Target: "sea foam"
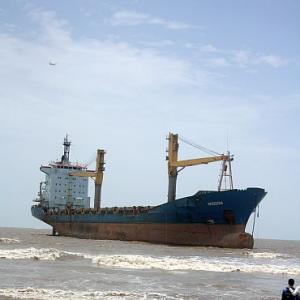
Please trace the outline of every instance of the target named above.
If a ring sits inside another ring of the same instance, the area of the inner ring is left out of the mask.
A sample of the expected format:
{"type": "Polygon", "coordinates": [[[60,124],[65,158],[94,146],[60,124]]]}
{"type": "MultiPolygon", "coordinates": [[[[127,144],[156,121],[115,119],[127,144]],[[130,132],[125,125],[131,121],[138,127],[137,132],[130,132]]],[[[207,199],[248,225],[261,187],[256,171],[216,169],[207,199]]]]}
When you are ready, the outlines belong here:
{"type": "Polygon", "coordinates": [[[116,267],[134,269],[159,269],[169,271],[177,270],[186,271],[194,270],[197,271],[226,272],[242,272],[251,273],[256,272],[278,274],[300,274],[300,265],[293,266],[285,264],[276,264],[268,263],[262,264],[259,262],[252,259],[242,259],[222,257],[212,258],[195,256],[189,257],[172,257],[168,256],[160,257],[156,257],[136,255],[102,255],[97,257],[93,258],[93,262],[100,266],[111,267],[116,267]]]}
{"type": "Polygon", "coordinates": [[[289,255],[280,253],[268,252],[252,252],[248,251],[244,253],[247,256],[251,256],[255,258],[270,258],[268,259],[283,258],[281,259],[292,258],[289,255]]]}
{"type": "Polygon", "coordinates": [[[19,244],[20,242],[20,240],[11,238],[0,238],[0,245],[1,243],[4,244],[19,244]]]}
{"type": "Polygon", "coordinates": [[[264,273],[300,275],[300,263],[292,264],[292,261],[280,259],[275,259],[277,256],[262,253],[250,254],[246,257],[238,258],[228,257],[184,256],[158,256],[136,255],[98,255],[98,256],[82,253],[64,251],[53,248],[43,248],[39,249],[31,247],[32,248],[5,250],[0,250],[0,258],[5,259],[20,259],[43,260],[51,261],[69,259],[88,259],[99,266],[108,267],[130,269],[155,269],[169,271],[199,271],[222,272],[239,272],[252,273],[257,272],[264,273]]]}
{"type": "Polygon", "coordinates": [[[158,293],[137,292],[125,291],[79,291],[46,289],[42,289],[27,287],[29,288],[20,289],[12,288],[0,289],[0,296],[2,296],[20,299],[31,299],[50,300],[54,299],[59,300],[78,300],[85,299],[83,300],[105,299],[112,300],[125,299],[123,300],[130,299],[134,300],[137,299],[145,299],[149,300],[154,299],[179,299],[158,293]]]}
{"type": "Polygon", "coordinates": [[[0,250],[0,258],[5,259],[26,259],[43,260],[47,260],[52,261],[64,258],[80,257],[83,258],[92,258],[91,256],[80,253],[71,252],[63,251],[52,248],[43,248],[39,249],[32,247],[30,248],[20,249],[4,250],[0,250]]]}

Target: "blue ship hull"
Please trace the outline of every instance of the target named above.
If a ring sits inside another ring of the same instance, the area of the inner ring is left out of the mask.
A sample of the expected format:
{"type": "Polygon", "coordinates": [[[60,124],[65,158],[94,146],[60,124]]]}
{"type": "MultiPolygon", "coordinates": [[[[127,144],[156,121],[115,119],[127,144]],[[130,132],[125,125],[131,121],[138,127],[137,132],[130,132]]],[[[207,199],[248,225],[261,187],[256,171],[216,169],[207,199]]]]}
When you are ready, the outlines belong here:
{"type": "Polygon", "coordinates": [[[245,190],[231,190],[218,192],[210,191],[199,192],[192,196],[179,199],[153,207],[129,210],[121,208],[80,211],[73,210],[61,211],[46,209],[38,205],[32,206],[32,215],[37,218],[52,226],[55,232],[61,235],[84,238],[107,239],[130,240],[181,245],[189,245],[212,246],[236,248],[253,248],[253,237],[245,232],[245,227],[251,214],[267,193],[261,188],[249,188],[245,190]]]}

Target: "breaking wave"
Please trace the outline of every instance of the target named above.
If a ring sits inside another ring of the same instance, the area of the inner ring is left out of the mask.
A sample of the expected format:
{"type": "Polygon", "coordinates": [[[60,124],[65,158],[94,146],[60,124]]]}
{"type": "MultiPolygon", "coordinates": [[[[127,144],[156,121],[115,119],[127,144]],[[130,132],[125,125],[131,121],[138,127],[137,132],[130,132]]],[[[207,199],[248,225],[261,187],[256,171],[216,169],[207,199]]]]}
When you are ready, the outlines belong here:
{"type": "Polygon", "coordinates": [[[24,259],[43,260],[47,260],[52,261],[60,259],[73,258],[78,257],[91,259],[92,257],[88,255],[86,255],[82,253],[77,253],[58,250],[57,249],[47,248],[37,249],[32,247],[30,248],[20,249],[4,250],[0,250],[0,258],[5,259],[24,259]]]}
{"type": "Polygon", "coordinates": [[[43,248],[39,249],[31,247],[32,248],[5,250],[0,250],[0,259],[24,259],[52,261],[71,259],[88,259],[99,266],[130,269],[156,269],[168,271],[199,271],[222,272],[239,272],[252,273],[257,272],[264,273],[300,275],[300,266],[298,262],[292,264],[293,260],[274,259],[282,256],[283,254],[262,252],[260,253],[249,252],[244,258],[220,257],[184,256],[159,256],[159,257],[139,255],[100,255],[98,256],[80,253],[64,251],[52,248],[43,248]],[[266,260],[261,260],[263,258],[266,260]]]}
{"type": "Polygon", "coordinates": [[[0,296],[2,296],[20,299],[31,299],[50,300],[54,299],[61,300],[78,300],[85,299],[83,300],[104,299],[112,300],[125,299],[150,299],[179,299],[158,293],[137,292],[117,291],[74,291],[45,289],[41,289],[28,287],[23,289],[0,289],[0,296]]]}
{"type": "Polygon", "coordinates": [[[236,259],[223,257],[219,258],[198,257],[172,257],[168,256],[162,257],[155,257],[136,255],[103,255],[94,258],[92,261],[100,266],[139,269],[158,269],[170,271],[175,270],[188,271],[192,270],[199,271],[226,272],[240,272],[251,273],[255,272],[279,274],[300,274],[300,266],[298,265],[293,266],[289,265],[279,265],[270,263],[262,264],[256,261],[236,259]]]}
{"type": "Polygon", "coordinates": [[[286,254],[279,253],[267,252],[251,252],[249,251],[244,253],[246,256],[250,256],[256,258],[268,258],[272,259],[277,258],[281,258],[283,259],[290,258],[290,256],[286,254]]]}
{"type": "Polygon", "coordinates": [[[11,238],[0,238],[0,245],[1,243],[6,244],[19,244],[20,242],[20,240],[11,238]]]}

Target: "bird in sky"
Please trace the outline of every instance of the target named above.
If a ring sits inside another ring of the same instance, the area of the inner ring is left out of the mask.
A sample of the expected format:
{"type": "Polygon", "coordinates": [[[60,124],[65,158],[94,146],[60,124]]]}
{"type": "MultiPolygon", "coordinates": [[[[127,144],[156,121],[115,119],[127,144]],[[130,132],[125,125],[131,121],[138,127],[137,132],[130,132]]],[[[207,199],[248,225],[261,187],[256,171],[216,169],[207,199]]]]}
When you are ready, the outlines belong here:
{"type": "Polygon", "coordinates": [[[55,66],[57,64],[50,61],[49,62],[50,67],[51,66],[55,66]]]}

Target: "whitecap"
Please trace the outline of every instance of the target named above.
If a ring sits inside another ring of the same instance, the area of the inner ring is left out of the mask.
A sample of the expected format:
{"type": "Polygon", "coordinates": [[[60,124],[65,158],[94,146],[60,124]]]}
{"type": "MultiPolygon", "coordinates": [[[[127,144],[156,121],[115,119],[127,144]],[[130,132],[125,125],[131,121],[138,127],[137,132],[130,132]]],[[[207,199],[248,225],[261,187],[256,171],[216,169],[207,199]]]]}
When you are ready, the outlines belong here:
{"type": "Polygon", "coordinates": [[[61,300],[82,300],[80,299],[89,300],[99,299],[116,300],[121,299],[125,300],[133,299],[131,300],[140,299],[175,299],[164,294],[156,293],[139,292],[131,291],[78,291],[51,289],[44,289],[28,287],[29,288],[20,289],[12,288],[0,289],[0,296],[4,296],[9,297],[20,299],[31,299],[50,300],[54,299],[61,300]]]}
{"type": "Polygon", "coordinates": [[[241,259],[229,257],[212,257],[190,256],[161,256],[161,257],[137,255],[103,255],[95,256],[88,254],[64,251],[52,248],[43,248],[39,249],[31,247],[32,248],[5,250],[0,250],[0,258],[7,259],[20,259],[43,260],[53,261],[67,259],[90,259],[94,263],[100,266],[107,267],[134,269],[156,269],[168,271],[194,271],[227,272],[239,272],[252,273],[257,272],[264,273],[300,275],[300,264],[297,262],[293,265],[286,260],[272,260],[262,263],[251,257],[241,259]]]}
{"type": "Polygon", "coordinates": [[[52,248],[43,248],[39,249],[32,247],[30,248],[16,249],[4,250],[0,250],[0,258],[5,259],[25,259],[42,260],[46,260],[53,261],[64,258],[80,257],[83,258],[91,258],[91,256],[80,253],[71,252],[63,251],[52,248]]]}
{"type": "Polygon", "coordinates": [[[7,244],[19,244],[20,242],[20,240],[11,238],[0,238],[0,243],[7,244]]]}
{"type": "Polygon", "coordinates": [[[252,273],[256,272],[278,274],[300,274],[300,265],[272,264],[267,263],[265,264],[257,263],[251,260],[245,260],[224,257],[214,258],[201,257],[197,256],[187,257],[172,257],[168,256],[160,257],[156,257],[137,255],[102,255],[93,258],[93,262],[100,266],[111,267],[116,267],[134,269],[159,269],[169,271],[175,270],[180,271],[192,270],[199,271],[224,272],[232,272],[236,271],[239,272],[252,273]]]}
{"type": "Polygon", "coordinates": [[[270,252],[258,252],[248,251],[243,253],[247,256],[250,256],[254,258],[267,258],[271,259],[280,258],[290,258],[290,256],[286,254],[270,252]]]}

